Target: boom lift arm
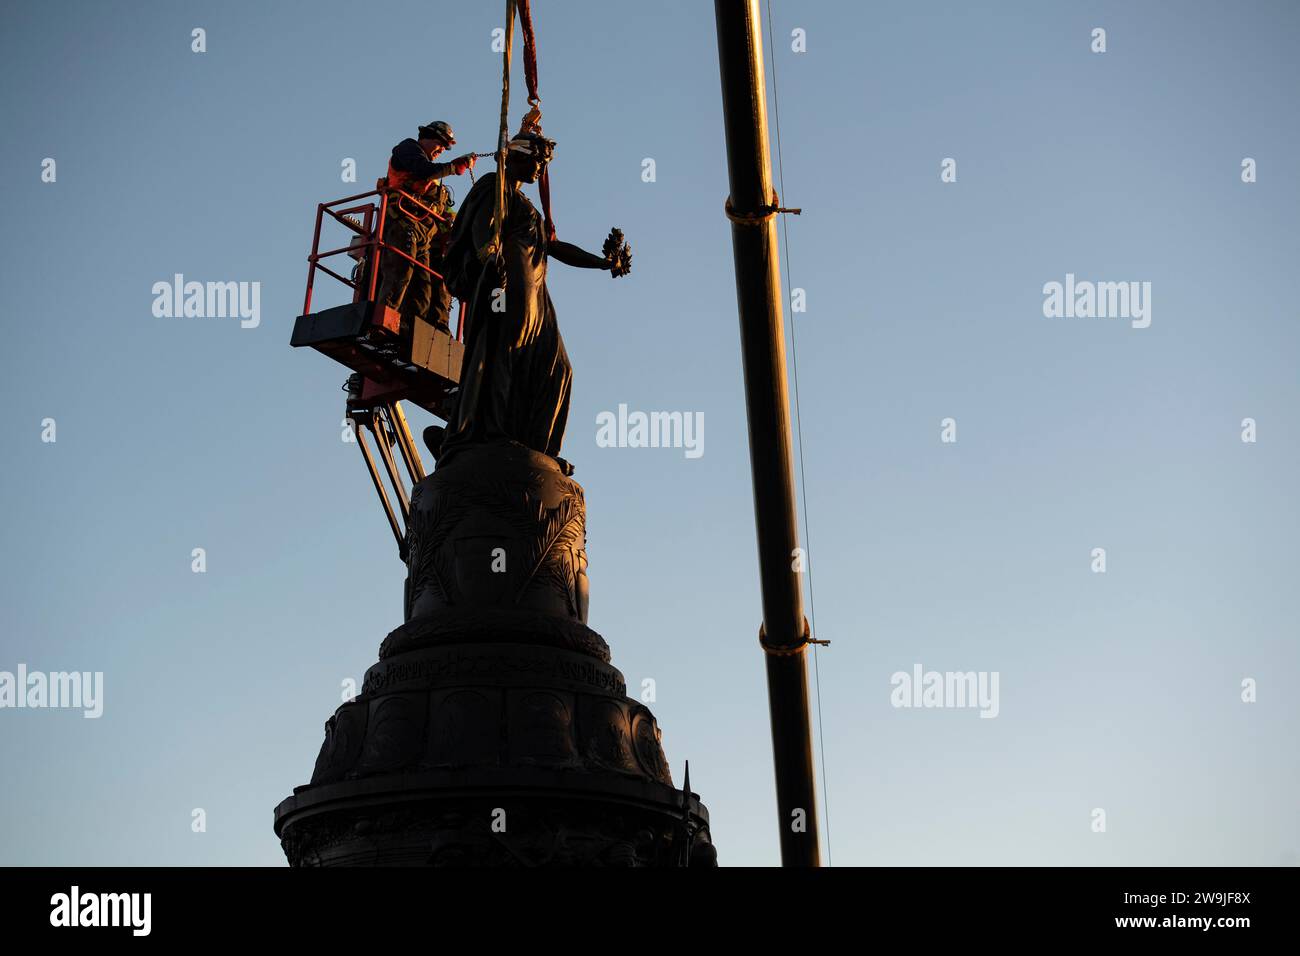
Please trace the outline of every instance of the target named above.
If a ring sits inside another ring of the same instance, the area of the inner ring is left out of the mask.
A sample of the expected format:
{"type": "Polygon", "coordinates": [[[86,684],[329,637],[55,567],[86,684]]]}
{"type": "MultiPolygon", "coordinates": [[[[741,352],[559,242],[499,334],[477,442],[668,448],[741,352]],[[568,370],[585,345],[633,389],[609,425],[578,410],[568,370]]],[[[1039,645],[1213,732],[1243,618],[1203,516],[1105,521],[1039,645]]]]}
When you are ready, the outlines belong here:
{"type": "Polygon", "coordinates": [[[400,200],[420,207],[446,225],[448,220],[403,191],[389,188],[381,181],[377,190],[318,205],[303,313],[296,321],[291,345],[313,348],[353,370],[344,387],[347,394],[345,413],[401,555],[405,561],[405,529],[410,509],[410,488],[425,476],[423,463],[400,403],[408,399],[443,420],[450,419],[457,394],[466,328],[464,302],[460,308],[455,335],[418,316],[413,320],[410,337],[399,337],[399,313],[376,300],[381,261],[397,255],[440,281],[442,276],[383,240],[383,225],[388,204],[400,200]],[[351,302],[311,312],[314,286],[318,269],[351,289],[351,302]],[[351,234],[346,243],[321,251],[322,229],[327,222],[339,224],[351,234]],[[324,261],[343,254],[357,262],[349,276],[330,268],[324,261]],[[397,463],[397,455],[403,460],[405,476],[397,463]]]}

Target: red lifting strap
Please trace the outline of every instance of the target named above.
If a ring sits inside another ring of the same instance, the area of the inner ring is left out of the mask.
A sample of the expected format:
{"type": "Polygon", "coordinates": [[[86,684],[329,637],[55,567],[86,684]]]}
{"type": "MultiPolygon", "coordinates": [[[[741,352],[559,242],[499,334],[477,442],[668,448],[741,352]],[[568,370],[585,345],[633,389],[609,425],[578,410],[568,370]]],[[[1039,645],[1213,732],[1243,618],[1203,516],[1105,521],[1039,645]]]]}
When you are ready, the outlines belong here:
{"type": "MultiPolygon", "coordinates": [[[[535,108],[539,105],[536,49],[536,43],[531,14],[530,0],[515,0],[524,41],[523,59],[529,104],[535,108]]],[[[539,190],[548,241],[554,241],[557,236],[551,212],[550,197],[549,164],[543,169],[539,182],[539,190]]]]}
{"type": "Polygon", "coordinates": [[[535,106],[539,101],[537,73],[536,46],[529,0],[516,0],[517,8],[524,40],[523,59],[527,86],[529,93],[529,102],[535,106]]]}

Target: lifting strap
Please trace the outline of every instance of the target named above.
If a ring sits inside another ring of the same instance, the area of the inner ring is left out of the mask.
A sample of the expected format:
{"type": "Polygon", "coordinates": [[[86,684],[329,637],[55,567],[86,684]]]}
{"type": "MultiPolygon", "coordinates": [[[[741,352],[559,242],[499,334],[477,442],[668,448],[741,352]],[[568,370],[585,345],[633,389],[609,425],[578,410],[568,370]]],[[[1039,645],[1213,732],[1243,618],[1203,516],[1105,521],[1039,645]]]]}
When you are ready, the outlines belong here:
{"type": "Polygon", "coordinates": [[[499,124],[499,135],[496,154],[497,162],[496,196],[494,205],[493,234],[485,246],[479,250],[479,259],[485,262],[492,257],[499,256],[501,249],[501,237],[505,214],[505,168],[508,146],[508,113],[510,93],[510,66],[512,55],[515,0],[506,0],[506,18],[502,78],[502,94],[499,124]]]}
{"type": "MultiPolygon", "coordinates": [[[[536,42],[531,13],[530,0],[516,0],[524,42],[523,51],[523,59],[526,82],[529,94],[528,99],[531,108],[523,122],[523,126],[535,125],[539,130],[541,117],[537,70],[536,42]]],[[[546,232],[548,241],[555,241],[556,235],[550,201],[549,162],[543,169],[539,181],[539,189],[546,232]]]]}
{"type": "MultiPolygon", "coordinates": [[[[501,237],[506,211],[506,181],[505,168],[509,143],[508,116],[510,93],[510,69],[513,47],[514,14],[518,8],[524,43],[523,57],[530,109],[523,122],[522,128],[539,127],[541,117],[537,78],[536,45],[529,0],[506,0],[506,18],[502,76],[502,92],[497,153],[497,177],[492,238],[479,252],[480,259],[484,261],[501,253],[501,237]]],[[[548,242],[555,239],[555,230],[550,207],[549,169],[545,166],[538,181],[548,242]]]]}

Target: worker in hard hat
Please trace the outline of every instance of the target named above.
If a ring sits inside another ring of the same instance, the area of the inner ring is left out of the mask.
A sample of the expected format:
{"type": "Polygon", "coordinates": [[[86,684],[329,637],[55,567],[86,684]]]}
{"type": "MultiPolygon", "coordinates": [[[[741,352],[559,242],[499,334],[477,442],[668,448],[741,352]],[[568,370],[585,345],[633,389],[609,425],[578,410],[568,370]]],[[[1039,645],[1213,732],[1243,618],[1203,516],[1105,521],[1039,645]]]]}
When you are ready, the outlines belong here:
{"type": "MultiPolygon", "coordinates": [[[[468,154],[440,163],[433,160],[456,142],[452,129],[445,121],[435,121],[418,128],[418,138],[405,139],[393,148],[388,168],[386,185],[390,192],[383,228],[383,241],[426,267],[440,272],[441,232],[450,228],[450,222],[441,223],[428,209],[450,220],[452,203],[450,192],[441,182],[445,176],[462,174],[475,166],[475,156],[468,154]],[[414,198],[419,205],[411,202],[397,191],[414,198]]],[[[425,318],[444,330],[449,330],[450,295],[444,283],[400,256],[390,252],[381,257],[381,284],[378,296],[380,303],[400,312],[402,337],[410,336],[414,317],[425,318]]]]}

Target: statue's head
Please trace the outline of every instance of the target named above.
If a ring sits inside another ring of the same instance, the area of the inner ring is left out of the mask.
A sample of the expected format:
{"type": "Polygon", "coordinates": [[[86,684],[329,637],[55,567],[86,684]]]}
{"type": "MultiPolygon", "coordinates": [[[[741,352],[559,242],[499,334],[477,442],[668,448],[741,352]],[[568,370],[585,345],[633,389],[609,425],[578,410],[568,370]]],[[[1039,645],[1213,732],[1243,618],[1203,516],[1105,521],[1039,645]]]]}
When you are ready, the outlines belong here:
{"type": "Polygon", "coordinates": [[[518,181],[530,183],[536,182],[547,164],[551,160],[556,142],[543,136],[539,130],[520,133],[510,140],[507,155],[507,172],[510,177],[518,181]]]}

